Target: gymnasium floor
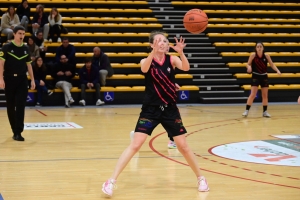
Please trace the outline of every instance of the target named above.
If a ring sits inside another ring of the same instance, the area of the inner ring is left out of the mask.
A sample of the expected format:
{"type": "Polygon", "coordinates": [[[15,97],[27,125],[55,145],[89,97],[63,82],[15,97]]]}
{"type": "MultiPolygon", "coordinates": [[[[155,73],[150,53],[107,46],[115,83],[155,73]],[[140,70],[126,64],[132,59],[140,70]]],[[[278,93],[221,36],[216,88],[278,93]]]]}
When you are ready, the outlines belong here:
{"type": "MultiPolygon", "coordinates": [[[[270,104],[268,110],[273,118],[262,118],[262,104],[254,104],[247,119],[240,117],[245,108],[245,104],[231,105],[179,105],[180,110],[184,124],[188,131],[187,138],[189,144],[194,151],[203,173],[206,177],[210,187],[210,191],[205,193],[198,192],[196,178],[177,149],[167,149],[168,138],[162,127],[158,126],[141,149],[130,162],[118,179],[117,186],[112,199],[125,200],[205,200],[298,200],[300,196],[300,106],[295,103],[289,104],[270,104]]],[[[141,105],[123,106],[106,106],[99,107],[75,107],[68,109],[62,107],[40,108],[31,107],[26,110],[26,129],[23,134],[26,142],[17,142],[13,140],[5,108],[0,108],[0,200],[85,200],[108,199],[101,191],[102,183],[110,176],[119,156],[130,142],[129,132],[134,129],[141,105]]]]}

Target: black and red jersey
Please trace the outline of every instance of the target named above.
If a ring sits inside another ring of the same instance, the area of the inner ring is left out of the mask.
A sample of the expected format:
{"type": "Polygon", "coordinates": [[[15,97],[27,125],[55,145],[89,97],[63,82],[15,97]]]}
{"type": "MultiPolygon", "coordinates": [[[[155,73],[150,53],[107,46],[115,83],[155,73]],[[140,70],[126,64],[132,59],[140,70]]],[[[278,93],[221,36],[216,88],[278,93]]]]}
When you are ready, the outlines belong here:
{"type": "Polygon", "coordinates": [[[266,75],[267,73],[267,65],[268,61],[264,53],[262,56],[263,57],[259,57],[256,52],[256,54],[253,60],[252,61],[252,73],[259,75],[266,75]]]}
{"type": "Polygon", "coordinates": [[[143,103],[149,105],[163,105],[172,103],[176,103],[176,99],[177,97],[175,87],[175,71],[171,63],[171,56],[169,55],[165,55],[164,59],[161,63],[155,59],[153,59],[150,67],[147,73],[145,73],[145,92],[146,92],[143,103]]]}

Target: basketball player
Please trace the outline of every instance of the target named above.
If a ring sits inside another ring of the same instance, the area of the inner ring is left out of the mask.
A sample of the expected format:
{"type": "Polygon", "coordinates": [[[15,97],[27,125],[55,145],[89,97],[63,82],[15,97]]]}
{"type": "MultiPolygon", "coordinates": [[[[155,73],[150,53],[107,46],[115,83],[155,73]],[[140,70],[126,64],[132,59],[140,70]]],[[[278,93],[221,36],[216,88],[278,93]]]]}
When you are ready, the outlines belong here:
{"type": "Polygon", "coordinates": [[[25,107],[28,93],[28,80],[26,74],[28,70],[31,80],[31,90],[35,89],[35,82],[32,69],[31,62],[30,52],[28,46],[23,44],[23,40],[25,36],[25,28],[21,26],[16,26],[13,30],[14,40],[10,43],[5,44],[2,48],[2,50],[0,53],[0,88],[5,90],[7,109],[8,118],[13,132],[13,139],[17,141],[25,141],[21,134],[23,132],[24,128],[25,107]]]}
{"type": "Polygon", "coordinates": [[[118,177],[135,153],[138,152],[141,147],[146,140],[147,136],[151,134],[156,126],[161,123],[167,132],[169,137],[173,137],[179,150],[185,158],[187,162],[194,172],[198,180],[198,190],[203,192],[210,190],[204,176],[202,176],[196,159],[192,151],[188,145],[185,136],[186,130],[183,125],[179,111],[176,104],[175,77],[175,67],[184,71],[188,71],[190,68],[189,62],[184,54],[183,49],[186,45],[181,37],[179,41],[175,37],[176,46],[171,46],[181,57],[166,55],[166,51],[169,46],[166,38],[163,32],[151,32],[149,38],[152,50],[148,57],[141,60],[141,70],[145,75],[146,92],[143,103],[140,115],[136,125],[134,137],[129,146],[123,152],[119,159],[112,175],[103,185],[102,190],[107,195],[112,196],[116,181],[118,177]]]}
{"type": "Polygon", "coordinates": [[[272,61],[270,56],[264,52],[264,46],[262,42],[257,42],[255,48],[255,53],[251,54],[248,60],[247,66],[247,71],[248,73],[252,73],[251,94],[248,98],[245,112],[241,115],[244,117],[247,117],[251,106],[256,96],[258,89],[259,84],[261,87],[262,98],[263,110],[263,117],[271,117],[271,115],[267,112],[268,100],[268,87],[269,87],[267,71],[267,63],[269,63],[273,70],[277,72],[278,75],[281,75],[281,73],[272,61]]]}

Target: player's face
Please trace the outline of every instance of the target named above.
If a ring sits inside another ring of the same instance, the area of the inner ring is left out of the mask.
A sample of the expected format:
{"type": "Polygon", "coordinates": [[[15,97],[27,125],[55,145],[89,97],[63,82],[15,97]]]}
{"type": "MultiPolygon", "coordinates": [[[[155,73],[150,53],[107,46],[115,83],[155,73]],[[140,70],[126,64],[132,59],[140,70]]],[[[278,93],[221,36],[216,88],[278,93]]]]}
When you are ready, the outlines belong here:
{"type": "Polygon", "coordinates": [[[169,45],[168,41],[164,35],[159,34],[154,37],[154,41],[155,41],[159,42],[157,43],[158,51],[161,52],[166,53],[168,50],[169,49],[169,45]]]}
{"type": "Polygon", "coordinates": [[[259,42],[256,46],[256,51],[259,52],[263,52],[264,48],[262,44],[260,43],[259,42]]]}
{"type": "Polygon", "coordinates": [[[25,36],[25,31],[22,30],[18,30],[15,34],[14,32],[14,37],[16,41],[24,42],[23,41],[23,40],[25,36]]]}

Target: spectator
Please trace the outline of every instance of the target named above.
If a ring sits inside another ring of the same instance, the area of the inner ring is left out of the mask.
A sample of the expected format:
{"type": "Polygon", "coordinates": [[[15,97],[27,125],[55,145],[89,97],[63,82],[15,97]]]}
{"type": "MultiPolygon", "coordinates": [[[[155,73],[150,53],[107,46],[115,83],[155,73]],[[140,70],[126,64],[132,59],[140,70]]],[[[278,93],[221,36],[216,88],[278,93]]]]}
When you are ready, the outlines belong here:
{"type": "Polygon", "coordinates": [[[13,30],[16,26],[20,25],[20,23],[18,15],[16,13],[14,6],[9,6],[7,12],[2,15],[1,24],[1,31],[2,33],[7,35],[7,39],[10,40],[12,39],[13,35],[13,30]]]}
{"type": "Polygon", "coordinates": [[[106,84],[106,76],[111,77],[113,74],[114,73],[112,68],[110,64],[109,58],[108,57],[99,47],[95,47],[93,50],[94,56],[93,54],[92,64],[98,67],[99,72],[100,76],[100,80],[101,86],[105,86],[106,84]]]}
{"type": "Polygon", "coordinates": [[[67,38],[63,38],[61,46],[57,48],[55,62],[58,63],[60,62],[60,59],[62,55],[65,55],[67,58],[67,62],[75,66],[76,68],[75,52],[76,54],[75,47],[71,44],[69,44],[69,39],[67,38]]]}
{"type": "Polygon", "coordinates": [[[46,86],[46,80],[47,70],[42,58],[41,57],[37,57],[33,63],[33,69],[35,80],[36,87],[37,91],[37,96],[38,96],[36,105],[37,107],[42,106],[42,96],[43,92],[47,93],[49,96],[53,94],[53,91],[49,90],[48,89],[46,86]]]}
{"type": "Polygon", "coordinates": [[[75,67],[67,62],[68,60],[66,56],[67,55],[61,55],[60,60],[60,62],[56,64],[52,72],[52,76],[55,80],[56,84],[55,86],[63,90],[65,97],[65,107],[69,108],[70,106],[70,104],[74,103],[74,101],[71,95],[70,91],[72,88],[72,78],[74,77],[75,73],[75,67]]]}
{"type": "Polygon", "coordinates": [[[34,41],[34,37],[32,36],[28,38],[28,40],[27,44],[29,48],[31,59],[32,61],[36,61],[34,60],[38,57],[40,57],[39,48],[35,43],[34,41]]]}
{"type": "Polygon", "coordinates": [[[85,98],[85,92],[86,88],[93,88],[95,89],[96,97],[97,100],[96,103],[97,106],[105,104],[104,103],[100,98],[100,93],[99,74],[98,69],[97,67],[92,65],[92,60],[88,58],[86,58],[85,61],[85,65],[80,69],[79,73],[81,88],[81,99],[83,99],[79,101],[80,105],[84,106],[86,105],[85,98]]]}
{"type": "Polygon", "coordinates": [[[41,58],[42,56],[43,61],[45,61],[45,57],[47,49],[47,48],[45,45],[44,47],[43,31],[38,31],[36,34],[35,41],[36,45],[39,47],[39,51],[41,58]]]}
{"type": "Polygon", "coordinates": [[[36,6],[36,12],[34,16],[33,15],[32,26],[32,31],[35,36],[38,30],[43,30],[43,37],[46,42],[47,40],[47,39],[49,31],[49,26],[45,26],[48,22],[48,18],[46,13],[44,13],[44,6],[40,4],[36,6]]]}
{"type": "Polygon", "coordinates": [[[16,12],[19,17],[20,22],[23,27],[24,27],[26,32],[27,32],[28,28],[28,24],[31,22],[30,17],[30,8],[28,4],[28,1],[26,0],[22,0],[21,4],[17,7],[16,12]]]}
{"type": "Polygon", "coordinates": [[[57,42],[61,42],[60,34],[61,34],[62,17],[59,13],[57,9],[58,8],[52,8],[52,9],[48,18],[49,23],[50,27],[50,32],[49,30],[50,35],[49,42],[52,42],[52,38],[53,40],[55,33],[57,36],[57,42]]]}

